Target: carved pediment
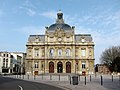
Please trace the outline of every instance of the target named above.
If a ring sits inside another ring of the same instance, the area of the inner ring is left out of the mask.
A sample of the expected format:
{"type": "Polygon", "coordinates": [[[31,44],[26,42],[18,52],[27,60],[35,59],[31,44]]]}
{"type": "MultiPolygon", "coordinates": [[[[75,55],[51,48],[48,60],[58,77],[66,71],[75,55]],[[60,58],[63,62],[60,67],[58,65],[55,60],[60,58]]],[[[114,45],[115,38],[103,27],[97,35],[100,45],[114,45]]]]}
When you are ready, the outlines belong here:
{"type": "Polygon", "coordinates": [[[55,37],[54,36],[54,33],[52,32],[47,35],[51,38],[55,37]]]}
{"type": "Polygon", "coordinates": [[[64,37],[65,35],[65,34],[64,30],[63,30],[59,28],[55,31],[55,36],[58,37],[64,37]]]}

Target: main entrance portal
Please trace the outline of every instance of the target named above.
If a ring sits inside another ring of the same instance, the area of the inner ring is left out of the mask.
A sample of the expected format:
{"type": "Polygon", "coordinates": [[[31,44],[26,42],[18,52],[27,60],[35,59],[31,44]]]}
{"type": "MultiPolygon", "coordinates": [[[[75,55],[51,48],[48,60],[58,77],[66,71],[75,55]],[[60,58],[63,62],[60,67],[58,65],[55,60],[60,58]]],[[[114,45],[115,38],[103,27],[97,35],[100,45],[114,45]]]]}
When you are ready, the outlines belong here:
{"type": "Polygon", "coordinates": [[[54,73],[54,63],[53,62],[49,62],[49,73],[54,73]]]}
{"type": "Polygon", "coordinates": [[[57,71],[58,73],[62,73],[63,71],[63,66],[62,62],[58,62],[57,65],[57,71]]]}
{"type": "Polygon", "coordinates": [[[66,64],[66,73],[71,73],[71,64],[72,63],[68,62],[66,64]]]}

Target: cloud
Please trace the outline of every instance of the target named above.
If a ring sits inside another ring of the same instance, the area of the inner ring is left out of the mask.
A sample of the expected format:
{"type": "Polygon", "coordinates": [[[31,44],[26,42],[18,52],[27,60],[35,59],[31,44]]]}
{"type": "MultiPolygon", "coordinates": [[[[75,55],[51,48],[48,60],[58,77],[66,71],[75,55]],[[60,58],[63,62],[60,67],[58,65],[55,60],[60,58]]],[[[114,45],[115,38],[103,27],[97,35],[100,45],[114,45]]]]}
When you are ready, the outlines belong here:
{"type": "Polygon", "coordinates": [[[36,15],[36,11],[30,8],[20,6],[19,9],[23,9],[26,13],[27,15],[32,16],[36,15]]]}
{"type": "Polygon", "coordinates": [[[35,11],[31,9],[27,9],[27,13],[29,16],[33,16],[37,13],[35,11]]]}
{"type": "Polygon", "coordinates": [[[100,56],[105,49],[115,45],[115,46],[120,45],[120,43],[117,41],[120,41],[120,11],[118,11],[114,12],[109,10],[107,11],[102,10],[104,11],[97,13],[99,14],[94,13],[93,15],[93,13],[85,16],[84,14],[83,18],[81,15],[81,17],[77,15],[73,15],[73,16],[68,15],[66,16],[67,18],[67,23],[70,23],[71,25],[75,25],[76,29],[75,27],[75,33],[90,34],[92,35],[94,43],[95,43],[95,57],[96,61],[94,62],[99,63],[101,62],[99,60],[100,56]]]}
{"type": "Polygon", "coordinates": [[[32,8],[36,9],[35,5],[29,0],[25,0],[23,4],[24,7],[32,8]]]}
{"type": "Polygon", "coordinates": [[[34,5],[29,1],[31,0],[25,0],[23,4],[20,6],[19,5],[19,9],[22,9],[22,12],[24,10],[27,15],[32,16],[36,15],[37,13],[35,9],[36,9],[35,5],[34,5]]]}
{"type": "Polygon", "coordinates": [[[55,20],[56,16],[56,13],[58,12],[52,11],[48,11],[46,12],[40,13],[40,15],[51,19],[54,20],[55,20]]]}

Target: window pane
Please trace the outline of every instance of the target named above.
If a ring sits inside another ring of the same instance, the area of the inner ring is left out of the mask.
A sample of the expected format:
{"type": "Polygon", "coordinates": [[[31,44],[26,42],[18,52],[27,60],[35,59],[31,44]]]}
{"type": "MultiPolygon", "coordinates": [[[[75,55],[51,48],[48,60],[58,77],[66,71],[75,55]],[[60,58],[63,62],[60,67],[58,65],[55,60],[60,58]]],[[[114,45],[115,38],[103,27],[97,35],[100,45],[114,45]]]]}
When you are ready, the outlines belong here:
{"type": "Polygon", "coordinates": [[[39,56],[39,50],[35,50],[35,57],[39,56]]]}
{"type": "Polygon", "coordinates": [[[82,56],[85,56],[86,54],[86,50],[84,48],[82,51],[82,56]]]}
{"type": "Polygon", "coordinates": [[[66,49],[66,56],[70,56],[70,49],[66,49]]]}
{"type": "Polygon", "coordinates": [[[35,68],[38,68],[38,63],[35,63],[35,68]]]}
{"type": "Polygon", "coordinates": [[[58,56],[62,56],[62,50],[60,48],[58,51],[58,56]]]}
{"type": "Polygon", "coordinates": [[[86,63],[84,62],[82,62],[82,69],[85,69],[86,67],[86,63]]]}
{"type": "Polygon", "coordinates": [[[52,49],[50,49],[49,55],[52,56],[54,55],[54,50],[52,49]]]}

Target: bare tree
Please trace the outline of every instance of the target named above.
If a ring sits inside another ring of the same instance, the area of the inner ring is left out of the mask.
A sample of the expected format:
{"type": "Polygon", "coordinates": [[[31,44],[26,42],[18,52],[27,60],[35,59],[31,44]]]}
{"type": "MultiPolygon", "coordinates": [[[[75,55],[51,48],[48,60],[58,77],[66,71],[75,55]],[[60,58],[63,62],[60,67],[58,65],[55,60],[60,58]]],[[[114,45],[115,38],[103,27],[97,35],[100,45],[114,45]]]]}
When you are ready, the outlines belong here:
{"type": "Polygon", "coordinates": [[[118,69],[120,68],[118,63],[116,62],[120,62],[120,57],[119,59],[120,55],[120,46],[113,46],[105,50],[102,54],[100,58],[101,62],[101,63],[105,64],[109,67],[111,71],[120,71],[118,69]]]}

